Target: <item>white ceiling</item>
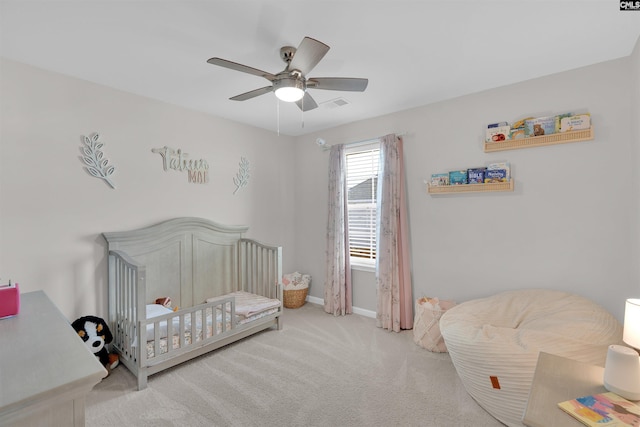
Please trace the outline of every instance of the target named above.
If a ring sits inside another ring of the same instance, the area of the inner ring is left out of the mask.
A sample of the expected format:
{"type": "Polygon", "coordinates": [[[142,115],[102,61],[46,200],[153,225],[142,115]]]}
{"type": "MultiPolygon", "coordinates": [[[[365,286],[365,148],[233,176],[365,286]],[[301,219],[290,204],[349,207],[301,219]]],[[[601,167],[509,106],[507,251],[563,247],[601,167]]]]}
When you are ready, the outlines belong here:
{"type": "Polygon", "coordinates": [[[411,1],[404,0],[278,1],[232,1],[76,0],[66,1],[0,0],[0,56],[126,91],[255,126],[288,135],[300,135],[525,80],[629,55],[640,35],[640,11],[620,11],[618,0],[599,0],[411,1]],[[332,49],[307,77],[368,77],[369,85],[364,93],[309,90],[320,107],[302,114],[295,104],[279,103],[271,93],[246,101],[232,101],[227,98],[270,84],[263,78],[207,64],[209,57],[219,57],[273,73],[281,71],[285,65],[278,56],[281,45],[297,46],[305,35],[327,43],[332,49]],[[322,104],[343,97],[349,104],[334,109],[322,104]]]}

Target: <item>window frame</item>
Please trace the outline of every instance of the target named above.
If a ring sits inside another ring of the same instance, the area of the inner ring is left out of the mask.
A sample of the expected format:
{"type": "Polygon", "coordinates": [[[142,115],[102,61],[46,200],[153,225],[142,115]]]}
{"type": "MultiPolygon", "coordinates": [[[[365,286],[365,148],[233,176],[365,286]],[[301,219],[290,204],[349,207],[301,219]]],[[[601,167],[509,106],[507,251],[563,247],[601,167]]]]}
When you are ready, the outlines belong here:
{"type": "MultiPolygon", "coordinates": [[[[345,180],[348,180],[348,174],[347,159],[349,155],[362,152],[377,150],[379,155],[381,147],[381,141],[378,139],[373,139],[359,143],[347,144],[344,151],[345,155],[345,180]]],[[[348,249],[349,253],[350,265],[352,269],[370,272],[375,272],[377,259],[377,253],[373,259],[366,259],[364,258],[351,256],[351,233],[349,233],[348,249]]],[[[378,244],[377,239],[379,221],[377,217],[377,208],[376,206],[375,229],[375,241],[376,253],[378,244]]],[[[349,204],[348,189],[346,189],[347,207],[349,204]]]]}

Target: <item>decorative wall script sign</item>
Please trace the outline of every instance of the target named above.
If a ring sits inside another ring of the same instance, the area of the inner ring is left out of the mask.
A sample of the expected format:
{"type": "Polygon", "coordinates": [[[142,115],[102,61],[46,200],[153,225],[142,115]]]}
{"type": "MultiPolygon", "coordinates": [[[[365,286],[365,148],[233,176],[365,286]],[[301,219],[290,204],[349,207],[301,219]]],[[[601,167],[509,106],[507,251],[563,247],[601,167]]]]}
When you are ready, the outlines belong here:
{"type": "Polygon", "coordinates": [[[176,150],[167,146],[160,148],[154,148],[150,151],[154,153],[160,154],[163,159],[163,168],[165,172],[171,169],[178,171],[187,171],[188,175],[188,182],[195,183],[208,183],[208,172],[209,166],[206,160],[200,159],[199,160],[189,159],[188,154],[179,149],[176,150]]]}
{"type": "Polygon", "coordinates": [[[239,164],[239,171],[233,181],[236,186],[236,190],[232,193],[234,194],[241,188],[247,185],[249,181],[250,176],[249,171],[250,170],[249,166],[249,162],[246,158],[242,157],[239,164]]]}
{"type": "Polygon", "coordinates": [[[116,168],[112,165],[108,165],[109,160],[105,158],[103,153],[101,150],[104,144],[99,141],[99,133],[95,133],[90,137],[82,136],[84,144],[82,148],[83,155],[82,159],[86,165],[87,171],[93,176],[104,180],[111,188],[115,189],[115,185],[109,178],[114,172],[116,168]]]}

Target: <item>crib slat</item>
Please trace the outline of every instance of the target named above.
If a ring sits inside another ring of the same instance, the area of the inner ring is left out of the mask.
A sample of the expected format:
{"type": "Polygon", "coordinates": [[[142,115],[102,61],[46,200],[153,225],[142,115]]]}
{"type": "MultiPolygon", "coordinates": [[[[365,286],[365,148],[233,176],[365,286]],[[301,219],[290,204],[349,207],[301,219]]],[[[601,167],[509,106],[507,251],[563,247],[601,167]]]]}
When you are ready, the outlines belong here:
{"type": "Polygon", "coordinates": [[[161,354],[160,353],[160,341],[161,337],[160,330],[160,322],[156,320],[153,324],[154,326],[153,331],[154,329],[154,351],[153,356],[156,357],[161,354]]]}
{"type": "Polygon", "coordinates": [[[197,320],[197,316],[196,312],[193,312],[189,315],[191,315],[191,344],[193,345],[196,341],[197,336],[196,333],[197,329],[196,328],[197,320]]]}
{"type": "Polygon", "coordinates": [[[186,333],[182,333],[182,331],[185,331],[185,315],[181,315],[180,317],[179,315],[179,332],[180,330],[179,337],[179,344],[180,348],[181,348],[185,347],[186,343],[185,338],[186,333]]]}
{"type": "Polygon", "coordinates": [[[169,318],[171,319],[167,319],[167,352],[171,352],[174,350],[173,345],[173,338],[174,334],[173,327],[173,321],[174,317],[169,318]]]}

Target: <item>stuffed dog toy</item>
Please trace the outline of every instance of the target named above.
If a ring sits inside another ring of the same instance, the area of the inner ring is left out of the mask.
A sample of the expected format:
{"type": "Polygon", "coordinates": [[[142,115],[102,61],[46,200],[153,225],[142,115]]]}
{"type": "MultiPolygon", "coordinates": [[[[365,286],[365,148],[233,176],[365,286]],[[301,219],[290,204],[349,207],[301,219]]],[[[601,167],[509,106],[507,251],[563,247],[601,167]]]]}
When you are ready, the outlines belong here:
{"type": "Polygon", "coordinates": [[[99,317],[93,316],[84,316],[72,322],[72,327],[78,334],[85,344],[90,350],[108,370],[115,368],[119,362],[118,355],[109,353],[105,345],[112,341],[113,337],[105,321],[99,317]]]}

